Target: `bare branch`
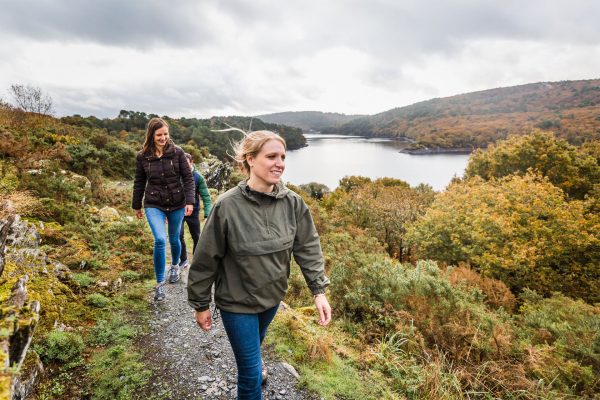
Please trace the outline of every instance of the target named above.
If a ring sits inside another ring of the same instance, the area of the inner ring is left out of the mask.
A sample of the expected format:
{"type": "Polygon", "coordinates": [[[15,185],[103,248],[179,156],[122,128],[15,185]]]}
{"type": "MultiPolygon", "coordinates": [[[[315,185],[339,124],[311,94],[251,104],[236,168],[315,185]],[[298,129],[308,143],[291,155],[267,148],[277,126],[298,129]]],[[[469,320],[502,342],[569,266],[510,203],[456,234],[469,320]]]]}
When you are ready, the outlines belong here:
{"type": "Polygon", "coordinates": [[[39,87],[35,87],[28,85],[15,84],[10,87],[9,92],[14,100],[16,106],[24,111],[46,115],[53,115],[53,101],[51,97],[43,93],[39,87]]]}

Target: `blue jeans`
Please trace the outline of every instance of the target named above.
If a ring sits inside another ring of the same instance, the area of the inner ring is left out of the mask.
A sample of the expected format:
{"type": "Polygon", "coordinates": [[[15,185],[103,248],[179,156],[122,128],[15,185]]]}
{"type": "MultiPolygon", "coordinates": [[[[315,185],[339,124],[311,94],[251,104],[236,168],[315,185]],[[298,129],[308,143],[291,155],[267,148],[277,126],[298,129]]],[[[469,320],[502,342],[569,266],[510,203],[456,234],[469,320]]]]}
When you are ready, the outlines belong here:
{"type": "Polygon", "coordinates": [[[266,334],[268,326],[276,315],[279,305],[257,314],[247,314],[228,312],[221,310],[222,321],[230,342],[236,361],[238,372],[238,400],[249,400],[262,399],[262,361],[261,357],[260,346],[266,334]]]}
{"type": "Polygon", "coordinates": [[[185,208],[182,208],[170,211],[166,211],[156,208],[145,208],[145,213],[151,230],[154,237],[154,249],[153,253],[154,267],[157,283],[165,281],[166,257],[166,240],[165,221],[168,220],[168,234],[171,251],[172,265],[178,265],[181,251],[181,246],[179,236],[185,211],[185,208]]]}

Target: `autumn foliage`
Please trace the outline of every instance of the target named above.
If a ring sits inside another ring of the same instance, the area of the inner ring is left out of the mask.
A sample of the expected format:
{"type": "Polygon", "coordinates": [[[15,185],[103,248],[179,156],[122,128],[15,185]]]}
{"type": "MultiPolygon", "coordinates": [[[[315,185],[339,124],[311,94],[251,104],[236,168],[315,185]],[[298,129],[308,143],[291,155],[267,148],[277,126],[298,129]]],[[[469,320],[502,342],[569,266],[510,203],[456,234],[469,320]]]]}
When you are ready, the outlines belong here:
{"type": "Polygon", "coordinates": [[[406,138],[413,142],[409,145],[415,149],[461,148],[466,149],[486,148],[490,144],[506,138],[510,135],[523,135],[535,128],[555,132],[559,137],[567,139],[570,143],[579,145],[583,142],[600,139],[600,79],[590,80],[554,82],[543,82],[510,87],[493,89],[425,101],[387,111],[367,117],[355,119],[341,126],[322,131],[329,133],[339,133],[351,135],[364,135],[374,137],[397,137],[406,138]]]}

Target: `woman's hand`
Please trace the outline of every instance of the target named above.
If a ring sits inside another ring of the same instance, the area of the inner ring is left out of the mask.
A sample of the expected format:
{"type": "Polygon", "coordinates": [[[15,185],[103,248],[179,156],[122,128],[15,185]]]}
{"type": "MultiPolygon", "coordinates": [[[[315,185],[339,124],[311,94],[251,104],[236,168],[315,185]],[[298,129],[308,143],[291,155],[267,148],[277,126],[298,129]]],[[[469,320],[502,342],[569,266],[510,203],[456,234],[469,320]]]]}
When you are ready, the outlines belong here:
{"type": "Polygon", "coordinates": [[[184,215],[187,216],[191,215],[193,211],[193,205],[186,205],[184,215]]]}
{"type": "Polygon", "coordinates": [[[134,210],[135,212],[136,217],[139,219],[143,218],[143,211],[140,209],[136,210],[134,210]]]}
{"type": "Polygon", "coordinates": [[[204,311],[195,311],[195,317],[196,321],[200,328],[204,330],[205,331],[209,331],[212,327],[212,318],[211,314],[210,309],[208,309],[204,311]]]}
{"type": "Polygon", "coordinates": [[[316,308],[319,313],[319,319],[318,323],[323,326],[325,326],[329,324],[331,320],[331,308],[325,295],[326,294],[318,294],[314,299],[316,308]]]}

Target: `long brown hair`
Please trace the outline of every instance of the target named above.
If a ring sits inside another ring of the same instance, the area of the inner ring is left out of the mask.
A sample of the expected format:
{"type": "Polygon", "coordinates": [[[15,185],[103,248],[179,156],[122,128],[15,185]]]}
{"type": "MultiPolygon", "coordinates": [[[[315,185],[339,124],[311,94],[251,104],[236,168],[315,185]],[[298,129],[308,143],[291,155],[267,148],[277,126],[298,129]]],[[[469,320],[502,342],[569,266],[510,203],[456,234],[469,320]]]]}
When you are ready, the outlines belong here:
{"type": "Polygon", "coordinates": [[[155,131],[165,126],[168,128],[169,124],[164,120],[162,118],[154,117],[148,123],[146,131],[145,141],[143,145],[143,149],[142,151],[144,155],[155,155],[156,147],[154,141],[154,137],[155,131]]]}

